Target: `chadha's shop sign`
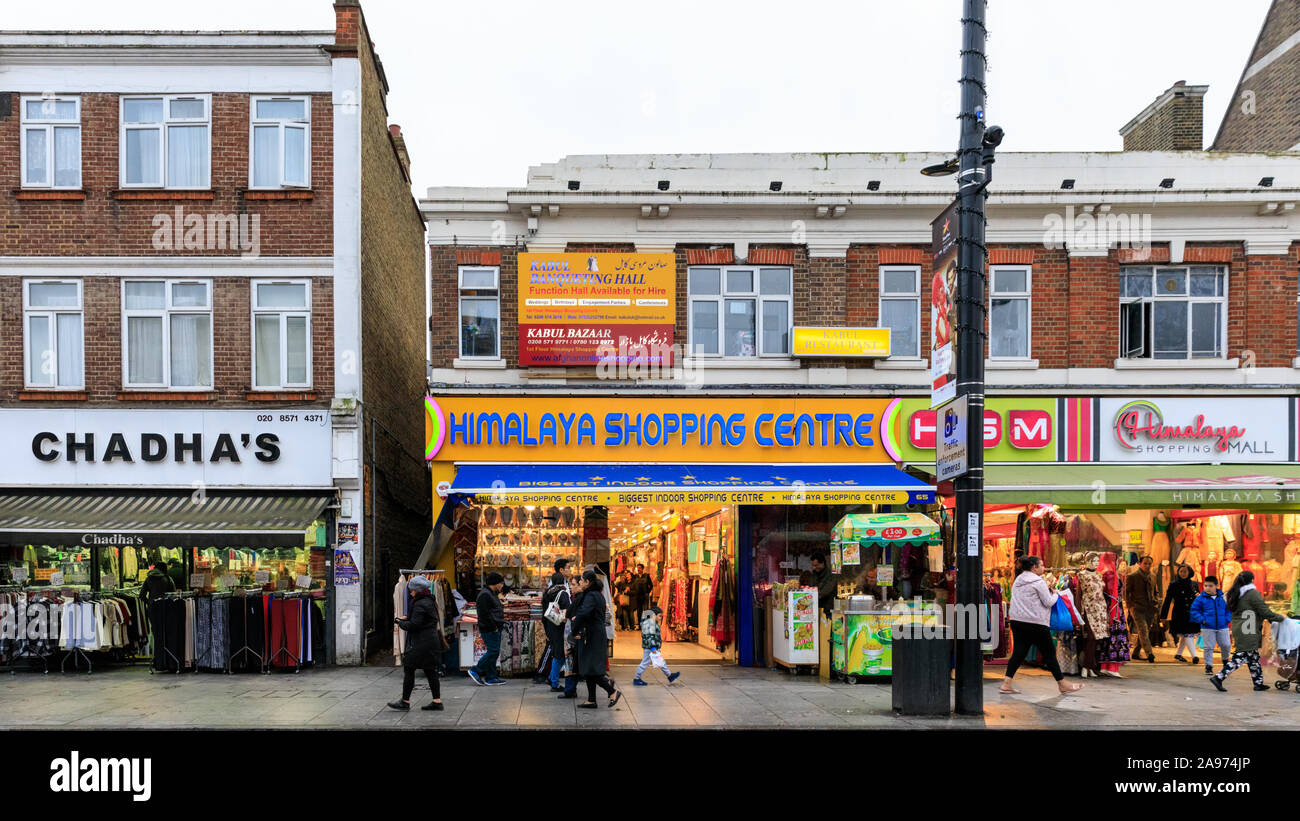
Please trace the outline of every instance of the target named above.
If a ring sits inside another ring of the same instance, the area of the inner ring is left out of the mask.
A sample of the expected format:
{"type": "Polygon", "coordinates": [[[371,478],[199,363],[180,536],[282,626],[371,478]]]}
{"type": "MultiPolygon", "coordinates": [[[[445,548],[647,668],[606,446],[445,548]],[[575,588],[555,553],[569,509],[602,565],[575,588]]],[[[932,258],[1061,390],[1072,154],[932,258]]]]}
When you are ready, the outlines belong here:
{"type": "Polygon", "coordinates": [[[670,253],[521,253],[518,257],[518,302],[519,364],[525,366],[593,366],[600,364],[670,365],[675,317],[675,256],[670,253]]]}
{"type": "Polygon", "coordinates": [[[1155,397],[1138,399],[1104,398],[1099,400],[1100,460],[1127,462],[1211,462],[1240,463],[1293,461],[1296,454],[1296,422],[1294,400],[1288,397],[1202,398],[1155,397]]]}
{"type": "Polygon", "coordinates": [[[561,397],[441,396],[425,400],[426,458],[442,462],[655,462],[712,463],[892,462],[880,432],[899,400],[886,398],[772,397],[561,397]]]}

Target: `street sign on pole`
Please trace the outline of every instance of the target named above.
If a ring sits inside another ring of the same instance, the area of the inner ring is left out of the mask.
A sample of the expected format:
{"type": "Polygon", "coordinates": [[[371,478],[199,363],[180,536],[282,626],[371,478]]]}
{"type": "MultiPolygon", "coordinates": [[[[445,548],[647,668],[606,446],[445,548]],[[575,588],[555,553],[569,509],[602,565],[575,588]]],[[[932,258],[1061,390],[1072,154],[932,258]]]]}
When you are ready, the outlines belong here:
{"type": "Polygon", "coordinates": [[[964,475],[968,469],[968,398],[964,393],[938,409],[936,416],[936,475],[938,481],[947,481],[964,475]]]}

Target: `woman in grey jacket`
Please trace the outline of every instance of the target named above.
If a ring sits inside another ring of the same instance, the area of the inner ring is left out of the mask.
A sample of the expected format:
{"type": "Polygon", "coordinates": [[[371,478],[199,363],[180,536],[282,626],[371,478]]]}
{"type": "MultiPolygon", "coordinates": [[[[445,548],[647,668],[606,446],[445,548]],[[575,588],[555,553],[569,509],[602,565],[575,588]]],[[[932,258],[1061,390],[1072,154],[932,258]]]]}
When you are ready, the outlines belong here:
{"type": "Polygon", "coordinates": [[[1270,688],[1263,683],[1263,673],[1259,655],[1263,621],[1281,622],[1285,617],[1271,610],[1255,587],[1253,573],[1249,571],[1242,571],[1236,577],[1226,596],[1226,604],[1232,614],[1231,631],[1235,647],[1233,655],[1219,672],[1209,679],[1220,692],[1226,692],[1223,683],[1227,676],[1243,664],[1249,667],[1255,691],[1266,691],[1270,688]]]}
{"type": "Polygon", "coordinates": [[[1036,648],[1040,659],[1056,680],[1059,692],[1065,694],[1077,692],[1083,685],[1064,682],[1048,626],[1052,609],[1059,596],[1050,590],[1042,577],[1045,569],[1039,556],[1025,556],[1017,560],[1017,575],[1012,587],[1008,617],[1013,641],[1013,651],[999,692],[1006,694],[1021,693],[1014,685],[1014,677],[1031,647],[1036,648]]]}

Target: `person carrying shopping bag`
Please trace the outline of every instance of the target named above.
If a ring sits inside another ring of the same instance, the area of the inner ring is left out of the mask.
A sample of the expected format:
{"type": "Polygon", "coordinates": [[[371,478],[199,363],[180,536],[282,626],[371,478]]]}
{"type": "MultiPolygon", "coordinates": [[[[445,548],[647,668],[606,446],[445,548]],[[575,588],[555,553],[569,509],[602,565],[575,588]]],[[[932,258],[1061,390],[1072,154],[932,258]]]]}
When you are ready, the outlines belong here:
{"type": "Polygon", "coordinates": [[[1286,617],[1271,610],[1254,585],[1254,576],[1252,572],[1243,570],[1236,577],[1226,596],[1226,603],[1232,614],[1231,630],[1235,648],[1232,656],[1218,673],[1211,677],[1212,684],[1221,692],[1226,692],[1223,683],[1227,676],[1244,664],[1249,667],[1255,691],[1265,691],[1271,688],[1264,684],[1259,652],[1262,640],[1262,621],[1280,622],[1286,617]]]}
{"type": "Polygon", "coordinates": [[[1021,693],[1014,685],[1014,678],[1031,647],[1036,648],[1040,660],[1054,677],[1060,693],[1067,694],[1079,691],[1083,685],[1064,682],[1049,629],[1052,609],[1060,597],[1051,591],[1042,576],[1046,569],[1039,556],[1023,556],[1017,562],[1017,575],[1013,583],[1008,618],[1013,639],[1013,651],[1007,666],[1005,678],[998,692],[1005,694],[1021,693]]]}

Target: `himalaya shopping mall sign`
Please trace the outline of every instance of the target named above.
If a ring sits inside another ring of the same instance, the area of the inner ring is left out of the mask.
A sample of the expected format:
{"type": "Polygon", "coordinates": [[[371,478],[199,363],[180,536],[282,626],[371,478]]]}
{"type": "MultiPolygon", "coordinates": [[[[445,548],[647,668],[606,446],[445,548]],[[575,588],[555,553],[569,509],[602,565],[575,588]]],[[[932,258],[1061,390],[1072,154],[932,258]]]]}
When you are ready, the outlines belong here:
{"type": "Polygon", "coordinates": [[[1097,401],[1098,461],[1153,463],[1185,462],[1262,463],[1295,461],[1296,457],[1297,433],[1296,400],[1292,397],[1151,397],[1139,399],[1103,398],[1097,401]]]}
{"type": "Polygon", "coordinates": [[[328,411],[318,408],[262,410],[47,409],[0,409],[0,442],[5,458],[4,484],[12,486],[120,486],[191,487],[199,483],[208,487],[321,487],[331,484],[331,431],[328,411]]]}

